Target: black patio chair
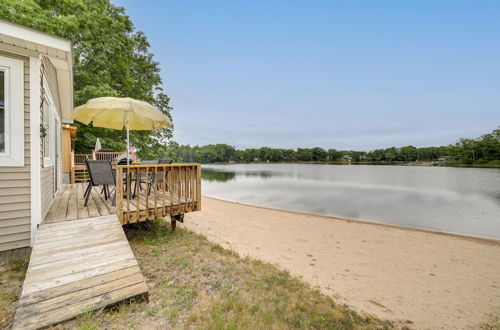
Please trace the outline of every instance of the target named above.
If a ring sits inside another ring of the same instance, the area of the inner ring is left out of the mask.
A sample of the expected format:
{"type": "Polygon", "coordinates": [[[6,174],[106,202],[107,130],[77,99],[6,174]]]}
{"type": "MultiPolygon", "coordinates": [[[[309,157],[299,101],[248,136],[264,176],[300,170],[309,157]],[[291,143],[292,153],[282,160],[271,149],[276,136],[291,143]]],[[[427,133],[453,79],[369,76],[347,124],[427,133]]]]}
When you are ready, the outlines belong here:
{"type": "MultiPolygon", "coordinates": [[[[150,194],[152,189],[152,187],[154,180],[154,171],[150,171],[146,178],[146,172],[144,171],[139,171],[139,169],[135,179],[134,178],[135,182],[134,192],[137,191],[137,185],[139,185],[139,189],[142,190],[142,183],[144,183],[149,182],[148,186],[149,188],[147,193],[150,194]]],[[[143,161],[142,164],[147,165],[154,165],[158,164],[158,160],[149,160],[147,161],[143,161]]]]}
{"type": "MultiPolygon", "coordinates": [[[[106,201],[110,196],[109,186],[116,186],[115,175],[110,161],[106,160],[86,160],[86,166],[90,177],[88,186],[84,194],[85,200],[84,206],[86,207],[93,187],[96,186],[103,186],[103,191],[105,195],[106,201]]],[[[112,204],[114,206],[116,202],[116,188],[115,191],[112,204]]]]}

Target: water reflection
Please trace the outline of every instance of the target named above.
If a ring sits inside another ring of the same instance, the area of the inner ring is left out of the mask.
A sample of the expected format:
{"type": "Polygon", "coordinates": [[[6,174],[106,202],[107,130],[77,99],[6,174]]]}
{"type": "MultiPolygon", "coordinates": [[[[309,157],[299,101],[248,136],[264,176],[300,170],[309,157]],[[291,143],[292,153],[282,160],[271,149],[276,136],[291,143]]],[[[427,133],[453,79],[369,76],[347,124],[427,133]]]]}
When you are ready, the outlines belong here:
{"type": "Polygon", "coordinates": [[[293,175],[289,173],[271,172],[272,171],[263,170],[253,171],[249,170],[239,171],[232,171],[228,169],[224,170],[204,167],[207,165],[202,167],[202,179],[206,180],[210,182],[225,182],[235,180],[237,176],[248,178],[254,178],[266,179],[282,177],[293,177],[293,175]]]}
{"type": "Polygon", "coordinates": [[[202,177],[204,181],[202,188],[205,195],[238,202],[269,207],[315,213],[422,228],[500,239],[500,169],[476,169],[370,166],[340,166],[301,164],[250,164],[248,165],[230,165],[204,166],[202,177]]]}
{"type": "Polygon", "coordinates": [[[223,171],[203,168],[202,171],[202,175],[201,173],[202,180],[210,182],[225,182],[233,180],[235,180],[236,173],[231,171],[223,171]]]}

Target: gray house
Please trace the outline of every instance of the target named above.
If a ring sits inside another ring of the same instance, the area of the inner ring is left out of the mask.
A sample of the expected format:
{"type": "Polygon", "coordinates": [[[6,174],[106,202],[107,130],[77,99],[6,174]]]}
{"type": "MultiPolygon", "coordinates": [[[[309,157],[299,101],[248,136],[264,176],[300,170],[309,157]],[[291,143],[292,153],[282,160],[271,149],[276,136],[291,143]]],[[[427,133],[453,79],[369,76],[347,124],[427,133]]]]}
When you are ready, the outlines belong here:
{"type": "Polygon", "coordinates": [[[0,251],[24,247],[28,247],[33,244],[37,229],[54,199],[55,194],[63,182],[61,141],[63,134],[63,124],[72,123],[73,99],[72,47],[71,41],[28,28],[0,20],[0,251]]]}

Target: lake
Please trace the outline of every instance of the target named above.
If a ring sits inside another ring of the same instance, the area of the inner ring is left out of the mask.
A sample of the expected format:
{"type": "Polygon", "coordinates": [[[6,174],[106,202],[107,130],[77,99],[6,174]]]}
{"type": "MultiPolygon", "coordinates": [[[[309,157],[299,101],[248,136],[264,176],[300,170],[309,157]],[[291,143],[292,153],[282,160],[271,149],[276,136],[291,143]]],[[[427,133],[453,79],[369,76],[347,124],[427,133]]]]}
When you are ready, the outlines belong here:
{"type": "Polygon", "coordinates": [[[307,164],[234,164],[229,165],[202,165],[202,191],[204,195],[230,201],[259,206],[326,215],[419,228],[500,240],[500,169],[431,167],[307,164]]]}

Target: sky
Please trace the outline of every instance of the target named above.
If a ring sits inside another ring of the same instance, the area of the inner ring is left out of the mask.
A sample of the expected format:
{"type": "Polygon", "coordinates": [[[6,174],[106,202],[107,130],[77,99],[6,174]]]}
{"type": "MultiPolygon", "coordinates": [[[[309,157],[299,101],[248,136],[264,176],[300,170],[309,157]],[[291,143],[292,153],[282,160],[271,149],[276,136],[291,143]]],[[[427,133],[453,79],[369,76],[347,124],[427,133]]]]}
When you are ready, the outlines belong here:
{"type": "Polygon", "coordinates": [[[224,143],[240,148],[269,146],[286,148],[313,147],[360,150],[410,145],[419,147],[454,143],[460,137],[475,138],[500,126],[500,1],[319,1],[268,0],[196,1],[113,0],[115,4],[125,7],[136,28],[147,35],[155,60],[159,61],[165,90],[170,97],[175,128],[174,140],[182,144],[198,145],[224,143]]]}

